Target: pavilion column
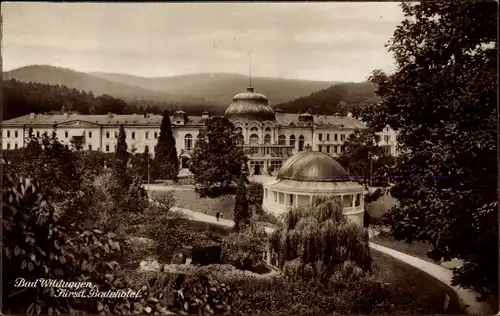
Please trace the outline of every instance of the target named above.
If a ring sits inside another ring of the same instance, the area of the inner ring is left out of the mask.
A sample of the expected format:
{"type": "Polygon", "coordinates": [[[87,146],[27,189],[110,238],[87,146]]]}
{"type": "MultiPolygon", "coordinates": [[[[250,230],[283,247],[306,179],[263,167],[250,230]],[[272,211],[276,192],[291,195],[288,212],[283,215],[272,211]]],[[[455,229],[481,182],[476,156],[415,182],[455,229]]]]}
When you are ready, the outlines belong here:
{"type": "Polygon", "coordinates": [[[313,195],[309,195],[310,199],[310,203],[312,206],[313,200],[313,195]]]}
{"type": "Polygon", "coordinates": [[[352,195],[352,207],[354,208],[355,207],[356,195],[352,195]]]}
{"type": "Polygon", "coordinates": [[[296,203],[294,203],[297,208],[298,206],[298,195],[296,194],[294,198],[294,202],[296,203]]]}

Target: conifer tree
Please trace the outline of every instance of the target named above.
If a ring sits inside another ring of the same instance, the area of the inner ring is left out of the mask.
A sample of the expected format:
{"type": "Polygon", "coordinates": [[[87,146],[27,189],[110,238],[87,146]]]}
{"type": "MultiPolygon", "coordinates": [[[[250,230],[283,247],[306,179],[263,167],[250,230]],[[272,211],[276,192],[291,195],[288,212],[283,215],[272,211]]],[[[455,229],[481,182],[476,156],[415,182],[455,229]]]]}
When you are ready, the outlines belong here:
{"type": "Polygon", "coordinates": [[[113,178],[120,186],[125,187],[126,185],[126,177],[127,165],[129,157],[129,153],[127,151],[127,147],[125,131],[123,126],[120,125],[118,138],[117,143],[117,148],[115,154],[113,165],[113,178]]]}
{"type": "Polygon", "coordinates": [[[165,111],[163,115],[158,141],[155,147],[154,168],[154,178],[168,180],[177,180],[179,169],[179,160],[177,154],[174,137],[172,131],[171,123],[168,111],[165,111]]]}
{"type": "Polygon", "coordinates": [[[234,229],[239,232],[245,226],[249,224],[251,215],[249,211],[249,205],[247,197],[247,191],[246,184],[247,180],[244,174],[242,173],[239,180],[238,185],[236,192],[234,210],[234,220],[235,224],[234,229]]]}

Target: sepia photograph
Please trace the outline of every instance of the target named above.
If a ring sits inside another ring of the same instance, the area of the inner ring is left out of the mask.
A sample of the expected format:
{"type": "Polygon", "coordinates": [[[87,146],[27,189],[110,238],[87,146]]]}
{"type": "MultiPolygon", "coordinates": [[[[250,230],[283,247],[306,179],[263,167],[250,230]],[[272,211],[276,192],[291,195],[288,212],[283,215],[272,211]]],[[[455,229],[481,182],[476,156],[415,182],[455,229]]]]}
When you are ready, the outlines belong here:
{"type": "Polygon", "coordinates": [[[495,315],[499,310],[499,209],[498,12],[497,1],[445,1],[411,2],[340,1],[322,2],[1,2],[1,151],[2,199],[1,314],[6,315],[383,315],[495,315]]]}

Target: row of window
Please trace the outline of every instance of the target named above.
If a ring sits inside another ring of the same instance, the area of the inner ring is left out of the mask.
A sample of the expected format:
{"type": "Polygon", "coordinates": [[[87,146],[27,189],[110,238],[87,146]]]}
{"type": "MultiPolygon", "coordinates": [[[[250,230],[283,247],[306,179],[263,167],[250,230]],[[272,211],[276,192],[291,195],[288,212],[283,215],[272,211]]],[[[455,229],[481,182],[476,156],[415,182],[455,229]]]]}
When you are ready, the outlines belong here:
{"type": "MultiPolygon", "coordinates": [[[[11,136],[11,132],[12,131],[8,130],[6,132],[6,137],[10,138],[11,136]]],[[[16,137],[17,139],[18,135],[18,131],[14,131],[14,137],[16,137]]]]}
{"type": "Polygon", "coordinates": [[[319,152],[323,152],[328,154],[332,154],[332,153],[336,154],[343,153],[344,151],[344,146],[342,145],[331,145],[333,146],[327,145],[318,145],[318,150],[319,152]]]}
{"type": "Polygon", "coordinates": [[[15,142],[13,148],[11,148],[11,143],[7,142],[6,144],[6,148],[9,150],[10,149],[18,149],[18,144],[16,143],[15,142]]]}
{"type": "MultiPolygon", "coordinates": [[[[340,134],[340,141],[344,142],[346,138],[346,134],[340,134]]],[[[334,133],[336,134],[333,134],[333,141],[338,141],[338,134],[334,133]]],[[[318,140],[321,141],[323,140],[323,135],[324,134],[320,133],[318,135],[318,140]]],[[[330,141],[331,134],[325,134],[326,136],[326,141],[330,141]]]]}
{"type": "MultiPolygon", "coordinates": [[[[310,204],[311,197],[307,195],[285,194],[281,192],[270,191],[273,198],[273,202],[281,204],[285,204],[285,199],[286,195],[288,195],[288,205],[306,205],[310,204]]],[[[361,194],[355,194],[351,195],[337,196],[342,199],[342,203],[344,208],[348,208],[353,207],[353,201],[354,203],[354,207],[360,207],[362,198],[361,194]]],[[[265,198],[268,198],[267,194],[269,190],[265,189],[265,198]]],[[[316,200],[317,196],[312,196],[312,201],[316,200]]]]}

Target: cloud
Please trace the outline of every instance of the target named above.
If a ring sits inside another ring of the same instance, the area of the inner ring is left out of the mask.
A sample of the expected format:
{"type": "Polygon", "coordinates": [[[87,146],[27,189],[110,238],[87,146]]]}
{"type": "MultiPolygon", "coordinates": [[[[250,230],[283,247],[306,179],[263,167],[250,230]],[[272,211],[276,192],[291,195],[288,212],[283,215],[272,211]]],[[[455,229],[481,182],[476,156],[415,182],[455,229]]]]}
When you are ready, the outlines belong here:
{"type": "Polygon", "coordinates": [[[3,24],[3,56],[4,68],[8,69],[34,63],[52,64],[84,71],[92,70],[127,73],[148,76],[170,75],[197,72],[248,72],[248,53],[252,54],[254,73],[261,76],[278,76],[318,80],[364,80],[372,69],[392,67],[392,57],[384,46],[401,20],[402,14],[396,3],[369,3],[365,2],[339,3],[306,3],[57,3],[2,3],[3,24]]]}

